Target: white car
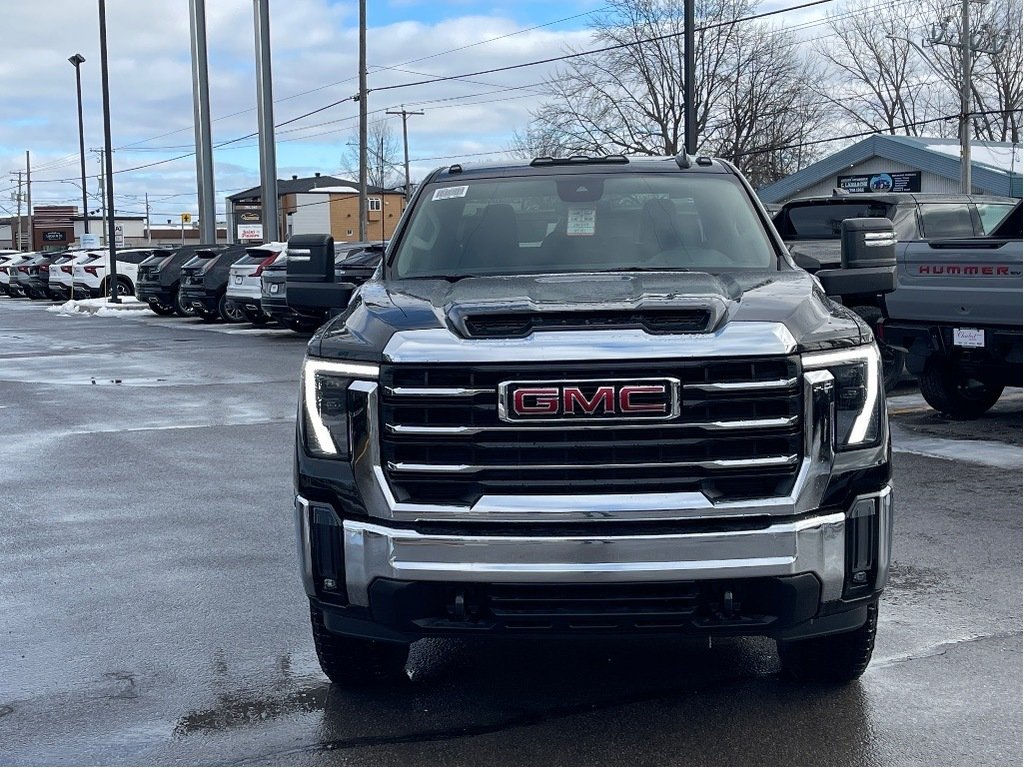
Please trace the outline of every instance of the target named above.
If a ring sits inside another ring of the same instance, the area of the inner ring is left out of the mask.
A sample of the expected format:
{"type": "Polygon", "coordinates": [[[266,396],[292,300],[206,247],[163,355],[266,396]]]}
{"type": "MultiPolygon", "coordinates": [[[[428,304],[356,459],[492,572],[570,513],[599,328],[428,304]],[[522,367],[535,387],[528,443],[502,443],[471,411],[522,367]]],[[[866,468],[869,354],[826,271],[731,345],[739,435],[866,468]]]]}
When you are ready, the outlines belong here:
{"type": "Polygon", "coordinates": [[[10,250],[0,250],[0,293],[5,294],[9,294],[10,277],[8,271],[8,265],[20,255],[20,251],[10,250]]]}
{"type": "Polygon", "coordinates": [[[254,324],[263,324],[271,318],[262,311],[261,298],[261,278],[264,268],[270,265],[286,249],[287,244],[283,242],[272,242],[246,249],[247,253],[230,267],[226,296],[227,302],[243,314],[248,321],[254,324]]]}
{"type": "Polygon", "coordinates": [[[9,295],[13,297],[25,295],[20,285],[20,279],[19,267],[39,255],[37,252],[15,252],[10,259],[5,262],[2,268],[3,276],[0,280],[0,287],[9,295]]]}
{"type": "MultiPolygon", "coordinates": [[[[108,294],[107,277],[109,266],[109,255],[106,249],[90,250],[82,257],[75,260],[73,267],[73,287],[75,296],[96,298],[108,294]]],[[[129,248],[116,251],[118,279],[117,294],[123,296],[134,296],[139,264],[154,252],[154,248],[129,248]]]]}
{"type": "Polygon", "coordinates": [[[77,260],[86,256],[88,252],[80,250],[66,252],[54,260],[50,266],[48,283],[50,291],[54,298],[61,299],[67,299],[71,297],[73,281],[73,268],[77,260]]]}

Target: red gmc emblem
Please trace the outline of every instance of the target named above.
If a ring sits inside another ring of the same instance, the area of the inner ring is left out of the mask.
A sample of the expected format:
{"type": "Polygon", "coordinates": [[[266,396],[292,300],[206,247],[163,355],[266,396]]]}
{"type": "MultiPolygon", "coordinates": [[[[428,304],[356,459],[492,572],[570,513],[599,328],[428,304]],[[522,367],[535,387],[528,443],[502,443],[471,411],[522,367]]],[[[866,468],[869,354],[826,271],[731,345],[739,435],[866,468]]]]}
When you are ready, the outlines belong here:
{"type": "Polygon", "coordinates": [[[610,420],[669,420],[679,416],[679,380],[671,378],[652,379],[503,382],[499,384],[499,418],[508,422],[541,421],[581,421],[602,422],[610,420]]]}

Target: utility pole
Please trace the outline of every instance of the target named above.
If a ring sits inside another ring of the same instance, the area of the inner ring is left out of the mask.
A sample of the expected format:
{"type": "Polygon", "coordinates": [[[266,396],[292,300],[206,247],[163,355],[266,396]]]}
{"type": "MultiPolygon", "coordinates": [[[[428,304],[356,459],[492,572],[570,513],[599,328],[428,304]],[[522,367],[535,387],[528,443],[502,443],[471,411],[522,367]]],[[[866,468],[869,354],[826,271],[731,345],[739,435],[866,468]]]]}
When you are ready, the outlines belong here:
{"type": "MultiPolygon", "coordinates": [[[[271,59],[269,22],[269,0],[254,0],[254,9],[257,73],[257,103],[261,182],[261,200],[263,235],[264,242],[277,241],[280,236],[279,230],[278,199],[276,172],[276,153],[274,132],[271,59]]],[[[216,233],[215,217],[210,216],[216,233]]]]}
{"type": "Polygon", "coordinates": [[[147,244],[151,246],[152,242],[150,220],[150,208],[148,198],[148,192],[145,193],[146,229],[146,234],[147,244]]]}
{"type": "Polygon", "coordinates": [[[99,154],[100,171],[97,178],[101,203],[101,231],[100,236],[102,245],[107,244],[107,212],[106,197],[104,193],[105,171],[105,153],[104,149],[94,149],[90,150],[99,154]]]}
{"type": "Polygon", "coordinates": [[[215,198],[208,72],[205,0],[190,0],[191,57],[192,61],[194,116],[200,233],[200,243],[216,243],[216,227],[215,198]]]}
{"type": "Polygon", "coordinates": [[[27,219],[29,246],[29,251],[34,250],[34,236],[33,215],[31,191],[31,175],[30,152],[26,150],[26,168],[27,204],[27,219]]]}
{"type": "MultiPolygon", "coordinates": [[[[1006,43],[1005,35],[999,36],[987,25],[983,25],[977,34],[972,33],[970,22],[970,2],[984,4],[987,0],[961,0],[961,14],[959,34],[950,28],[952,19],[948,17],[932,25],[931,34],[922,42],[927,48],[940,45],[959,49],[961,54],[961,74],[959,128],[961,151],[961,192],[970,195],[972,191],[971,166],[971,84],[974,53],[986,53],[994,55],[1002,51],[1006,43]]],[[[912,43],[924,57],[930,66],[937,71],[939,70],[918,47],[912,43]]]]}
{"type": "Polygon", "coordinates": [[[697,150],[697,138],[695,90],[695,0],[685,0],[684,7],[684,33],[685,37],[684,82],[684,150],[687,154],[695,154],[697,150]]]}
{"type": "Polygon", "coordinates": [[[404,160],[405,182],[405,190],[406,202],[409,199],[411,192],[410,171],[409,162],[409,152],[407,122],[408,116],[424,115],[424,111],[407,111],[403,104],[400,111],[387,111],[386,115],[401,115],[403,128],[404,160]]]}
{"type": "Polygon", "coordinates": [[[22,173],[19,169],[17,173],[18,180],[17,185],[16,199],[17,207],[17,234],[16,249],[21,252],[22,248],[22,221],[21,212],[22,190],[22,173]]]}
{"type": "Polygon", "coordinates": [[[359,0],[359,40],[358,44],[359,70],[359,143],[359,241],[365,241],[367,237],[367,148],[368,136],[367,113],[367,95],[366,30],[366,0],[359,0]]]}
{"type": "Polygon", "coordinates": [[[110,304],[120,304],[118,292],[119,283],[117,269],[115,234],[116,209],[114,202],[114,191],[112,173],[112,148],[107,43],[106,30],[106,0],[99,0],[99,33],[101,68],[101,86],[104,122],[104,145],[106,150],[104,158],[105,180],[105,189],[108,209],[110,213],[107,225],[109,264],[107,280],[110,293],[109,300],[110,304]]]}

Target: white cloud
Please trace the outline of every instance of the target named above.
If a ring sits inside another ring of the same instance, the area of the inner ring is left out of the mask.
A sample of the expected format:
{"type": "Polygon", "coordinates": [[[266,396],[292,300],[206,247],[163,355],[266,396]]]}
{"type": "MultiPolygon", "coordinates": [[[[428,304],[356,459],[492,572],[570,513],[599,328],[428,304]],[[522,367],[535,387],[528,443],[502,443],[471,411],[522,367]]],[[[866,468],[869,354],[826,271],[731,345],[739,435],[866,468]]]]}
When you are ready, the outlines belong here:
{"type": "MultiPolygon", "coordinates": [[[[24,166],[24,149],[32,149],[35,171],[34,198],[41,202],[81,200],[74,183],[43,181],[78,177],[77,125],[74,72],[66,57],[80,51],[88,61],[82,66],[87,147],[103,146],[96,3],[79,0],[48,0],[44,3],[5,3],[3,59],[0,63],[0,85],[7,107],[0,117],[0,174],[24,166]]],[[[178,0],[108,0],[112,127],[116,169],[129,168],[190,152],[193,144],[188,5],[178,0]]],[[[432,23],[406,21],[370,28],[367,38],[371,90],[415,80],[505,66],[559,54],[565,44],[586,45],[588,32],[540,29],[477,46],[473,43],[514,32],[530,24],[500,16],[464,15],[432,23]],[[379,69],[430,56],[403,68],[412,72],[379,69]],[[441,56],[432,55],[460,46],[474,47],[441,56]]],[[[410,120],[410,154],[415,158],[504,150],[514,129],[524,126],[540,95],[503,88],[540,82],[554,70],[548,65],[411,88],[371,91],[370,110],[406,107],[428,113],[410,120]],[[458,101],[488,103],[461,106],[458,101]]],[[[277,123],[356,93],[357,33],[352,3],[339,5],[323,0],[271,2],[275,100],[277,123]],[[340,81],[345,81],[296,98],[284,98],[340,81]]],[[[209,0],[207,6],[212,112],[215,144],[256,131],[252,0],[209,0]]],[[[357,105],[351,100],[280,130],[277,148],[278,174],[339,171],[344,146],[356,125],[357,105]]],[[[146,191],[167,213],[194,208],[195,166],[192,157],[148,169],[114,175],[119,208],[138,210],[146,191]]],[[[217,196],[258,183],[258,153],[255,137],[215,153],[217,196]]],[[[414,177],[443,161],[413,163],[414,177]]],[[[473,5],[453,5],[452,14],[472,12],[473,5]]],[[[89,156],[89,174],[99,171],[95,156],[89,156]]],[[[0,193],[0,204],[9,207],[9,192],[0,193]]]]}

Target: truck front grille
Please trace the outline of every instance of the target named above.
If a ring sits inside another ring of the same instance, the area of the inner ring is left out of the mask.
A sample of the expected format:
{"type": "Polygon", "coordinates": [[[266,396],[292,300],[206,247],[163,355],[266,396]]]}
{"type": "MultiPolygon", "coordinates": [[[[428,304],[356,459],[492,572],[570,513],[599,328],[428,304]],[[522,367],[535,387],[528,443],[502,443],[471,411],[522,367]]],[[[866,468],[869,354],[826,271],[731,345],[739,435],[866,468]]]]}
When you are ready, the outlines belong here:
{"type": "Polygon", "coordinates": [[[803,454],[801,390],[798,357],[774,357],[724,361],[698,360],[560,365],[395,365],[382,367],[380,384],[382,461],[387,479],[399,502],[471,504],[485,494],[580,494],[702,491],[711,498],[748,498],[789,494],[803,454]],[[670,420],[639,422],[610,421],[599,423],[508,423],[498,416],[498,387],[501,382],[645,379],[664,377],[680,380],[680,414],[670,420]]]}

